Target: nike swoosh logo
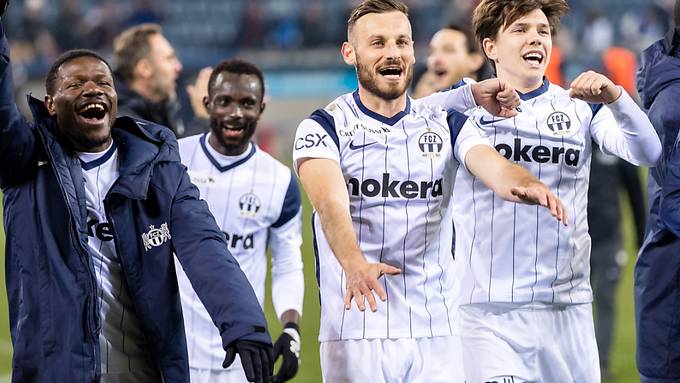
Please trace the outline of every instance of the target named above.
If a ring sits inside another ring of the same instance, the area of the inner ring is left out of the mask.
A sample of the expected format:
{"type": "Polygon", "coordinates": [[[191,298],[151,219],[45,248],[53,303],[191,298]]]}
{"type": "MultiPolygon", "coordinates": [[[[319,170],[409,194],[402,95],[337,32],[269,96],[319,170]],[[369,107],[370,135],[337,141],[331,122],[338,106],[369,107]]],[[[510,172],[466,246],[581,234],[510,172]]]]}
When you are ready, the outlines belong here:
{"type": "Polygon", "coordinates": [[[483,115],[480,119],[480,124],[483,125],[487,125],[496,122],[494,119],[489,120],[485,120],[483,115]]]}
{"type": "Polygon", "coordinates": [[[38,161],[37,165],[38,167],[43,166],[48,164],[48,161],[38,161]]]}
{"type": "Polygon", "coordinates": [[[355,145],[354,142],[351,142],[349,146],[350,149],[352,150],[356,150],[364,148],[371,145],[375,144],[377,142],[372,142],[360,145],[355,145]]]}

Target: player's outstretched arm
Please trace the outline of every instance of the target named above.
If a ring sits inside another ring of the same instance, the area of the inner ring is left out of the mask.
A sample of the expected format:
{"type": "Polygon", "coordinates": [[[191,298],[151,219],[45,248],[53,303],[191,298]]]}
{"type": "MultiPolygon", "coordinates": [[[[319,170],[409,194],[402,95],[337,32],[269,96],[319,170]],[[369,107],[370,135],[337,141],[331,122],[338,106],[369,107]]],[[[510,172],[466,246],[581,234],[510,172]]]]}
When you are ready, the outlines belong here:
{"type": "Polygon", "coordinates": [[[496,79],[490,79],[476,83],[469,84],[442,92],[438,92],[426,97],[421,98],[417,101],[440,106],[446,110],[452,109],[463,114],[468,110],[478,106],[481,106],[493,115],[505,118],[515,116],[517,113],[515,109],[519,106],[521,100],[518,93],[514,90],[507,81],[496,79]]]}
{"type": "Polygon", "coordinates": [[[567,225],[567,213],[561,201],[550,191],[548,187],[537,179],[526,169],[507,160],[491,147],[486,145],[476,145],[469,149],[465,157],[465,162],[467,169],[500,197],[509,201],[530,204],[537,204],[547,208],[555,218],[567,225]]]}
{"type": "Polygon", "coordinates": [[[491,79],[470,85],[476,104],[482,107],[493,115],[505,118],[514,117],[517,113],[516,109],[520,104],[521,100],[518,93],[515,90],[507,81],[498,79],[491,79]]]}
{"type": "Polygon", "coordinates": [[[365,311],[365,300],[367,300],[370,308],[374,313],[377,309],[374,291],[383,302],[387,299],[386,293],[378,280],[383,274],[399,274],[401,269],[382,263],[368,263],[358,245],[349,210],[349,197],[341,170],[337,162],[329,159],[311,158],[300,162],[298,166],[298,174],[304,188],[319,217],[325,236],[333,252],[345,273],[346,281],[345,309],[350,309],[353,299],[360,311],[365,311]]]}
{"type": "Polygon", "coordinates": [[[654,165],[661,155],[661,143],[657,134],[647,116],[626,92],[621,87],[614,84],[610,79],[603,75],[592,71],[588,71],[579,75],[571,84],[569,92],[571,97],[595,104],[594,115],[590,123],[590,129],[592,137],[605,153],[615,155],[635,165],[654,165]],[[606,103],[606,107],[601,105],[606,103]]]}

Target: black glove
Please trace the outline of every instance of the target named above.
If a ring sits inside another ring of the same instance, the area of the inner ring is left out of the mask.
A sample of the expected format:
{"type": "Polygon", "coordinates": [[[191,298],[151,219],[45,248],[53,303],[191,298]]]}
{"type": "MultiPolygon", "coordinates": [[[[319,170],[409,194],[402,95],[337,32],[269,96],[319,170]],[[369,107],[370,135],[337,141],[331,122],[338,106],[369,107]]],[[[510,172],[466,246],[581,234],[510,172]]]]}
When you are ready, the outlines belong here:
{"type": "Polygon", "coordinates": [[[280,383],[285,382],[293,378],[297,373],[300,363],[300,341],[299,328],[297,324],[290,322],[285,325],[282,333],[274,345],[274,361],[278,360],[278,356],[282,356],[282,363],[278,373],[273,378],[273,383],[280,383]]]}
{"type": "Polygon", "coordinates": [[[246,340],[237,340],[227,347],[225,359],[223,363],[224,368],[229,367],[235,359],[236,353],[239,354],[246,377],[249,382],[262,383],[268,383],[271,378],[273,367],[272,346],[264,343],[246,340]]]}
{"type": "Polygon", "coordinates": [[[11,0],[0,0],[0,17],[4,15],[5,12],[9,5],[10,1],[11,0]]]}

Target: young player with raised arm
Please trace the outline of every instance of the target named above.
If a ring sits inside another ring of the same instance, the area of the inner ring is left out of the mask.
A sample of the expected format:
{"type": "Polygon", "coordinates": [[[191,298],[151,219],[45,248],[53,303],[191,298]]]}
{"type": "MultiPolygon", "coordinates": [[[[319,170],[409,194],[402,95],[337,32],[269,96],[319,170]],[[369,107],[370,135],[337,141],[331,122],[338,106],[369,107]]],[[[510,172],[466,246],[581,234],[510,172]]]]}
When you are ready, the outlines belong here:
{"type": "Polygon", "coordinates": [[[496,118],[479,107],[468,114],[480,134],[487,135],[497,151],[506,158],[527,168],[551,188],[566,205],[570,221],[567,227],[557,224],[540,209],[503,200],[496,191],[485,186],[477,175],[464,169],[457,173],[454,187],[453,214],[455,218],[457,274],[461,283],[458,299],[461,305],[457,316],[464,354],[466,382],[471,383],[494,381],[535,382],[600,382],[600,376],[591,305],[592,295],[589,278],[590,242],[586,213],[590,161],[593,141],[606,153],[615,155],[635,165],[651,165],[658,159],[661,149],[658,137],[646,116],[626,93],[604,76],[594,72],[583,73],[573,81],[569,91],[549,83],[544,76],[551,52],[552,38],[561,16],[569,12],[566,0],[515,0],[507,1],[483,0],[474,11],[473,30],[485,53],[494,66],[499,80],[507,82],[522,95],[517,114],[510,118],[496,118]]]}
{"type": "MultiPolygon", "coordinates": [[[[511,201],[537,203],[549,207],[551,214],[564,220],[561,203],[530,173],[500,156],[465,116],[453,110],[446,111],[425,101],[413,101],[405,93],[412,77],[414,53],[406,5],[397,0],[367,0],[355,8],[348,22],[348,41],[341,46],[345,63],[355,66],[359,84],[358,91],[341,96],[324,108],[316,111],[299,125],[294,145],[295,167],[315,209],[313,219],[321,304],[321,363],[324,382],[462,382],[462,375],[453,324],[456,304],[453,271],[451,210],[453,181],[458,165],[462,164],[499,194],[511,201]]],[[[501,81],[493,80],[463,87],[442,96],[464,110],[479,103],[499,114],[511,116],[520,98],[501,81]]]]}

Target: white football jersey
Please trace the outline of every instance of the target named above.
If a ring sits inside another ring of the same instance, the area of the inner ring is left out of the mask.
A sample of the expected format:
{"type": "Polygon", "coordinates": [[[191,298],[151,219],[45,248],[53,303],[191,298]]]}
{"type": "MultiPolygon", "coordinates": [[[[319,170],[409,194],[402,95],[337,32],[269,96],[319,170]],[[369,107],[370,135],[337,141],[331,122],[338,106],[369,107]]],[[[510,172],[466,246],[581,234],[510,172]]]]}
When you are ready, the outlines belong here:
{"type": "Polygon", "coordinates": [[[592,143],[598,143],[605,153],[614,154],[632,163],[639,163],[627,146],[624,131],[638,119],[645,116],[625,92],[611,107],[591,104],[569,97],[568,91],[546,81],[539,89],[524,95],[516,117],[505,119],[494,117],[479,107],[468,112],[470,116],[500,154],[526,168],[550,188],[566,207],[569,225],[565,226],[552,217],[546,208],[510,202],[501,199],[467,171],[457,172],[454,192],[453,213],[456,235],[455,259],[460,283],[460,303],[507,302],[585,303],[592,301],[589,258],[591,245],[586,214],[592,143]],[[615,118],[613,112],[625,116],[615,118]]]}
{"type": "Polygon", "coordinates": [[[405,110],[388,119],[367,109],[359,99],[358,92],[342,95],[324,108],[316,111],[298,126],[294,146],[295,165],[305,158],[325,158],[339,162],[349,192],[350,212],[358,243],[368,262],[383,262],[402,269],[401,275],[385,276],[380,279],[387,294],[386,302],[378,301],[378,312],[360,312],[352,302],[352,310],[345,310],[343,300],[346,285],[343,271],[328,243],[318,217],[312,217],[317,261],[317,277],[320,289],[321,313],[319,341],[384,338],[409,338],[451,335],[455,302],[452,252],[451,197],[455,173],[461,160],[472,146],[489,143],[463,114],[451,111],[447,113],[440,107],[409,99],[405,110]]]}
{"type": "MultiPolygon", "coordinates": [[[[272,254],[272,296],[275,310],[278,316],[291,309],[302,313],[304,281],[300,248],[301,244],[301,208],[298,184],[290,169],[253,144],[240,156],[224,156],[213,149],[208,142],[210,133],[179,139],[180,154],[193,184],[199,188],[201,198],[207,202],[210,210],[226,238],[230,252],[238,262],[252,286],[262,306],[264,303],[268,245],[272,254]]],[[[187,339],[190,367],[201,369],[221,369],[225,354],[219,332],[189,282],[177,259],[176,261],[187,339]]]]}
{"type": "Polygon", "coordinates": [[[116,251],[113,227],[108,221],[104,206],[104,200],[109,190],[118,177],[118,152],[114,143],[107,151],[100,153],[79,153],[84,180],[87,211],[88,245],[91,251],[94,269],[98,285],[97,292],[101,326],[99,337],[101,356],[101,370],[103,375],[112,374],[117,375],[131,373],[127,381],[138,380],[152,382],[157,381],[158,376],[150,376],[146,381],[139,372],[145,371],[150,373],[157,370],[155,363],[149,356],[150,351],[143,332],[140,321],[137,316],[123,276],[120,260],[116,251]]]}

